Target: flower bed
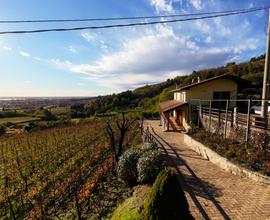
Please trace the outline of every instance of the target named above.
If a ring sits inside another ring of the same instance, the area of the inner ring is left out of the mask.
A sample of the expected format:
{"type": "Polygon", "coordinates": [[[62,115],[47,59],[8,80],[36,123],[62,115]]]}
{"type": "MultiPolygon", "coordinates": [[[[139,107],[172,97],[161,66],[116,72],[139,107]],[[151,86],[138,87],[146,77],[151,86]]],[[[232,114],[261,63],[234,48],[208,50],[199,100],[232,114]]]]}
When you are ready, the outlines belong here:
{"type": "Polygon", "coordinates": [[[198,129],[190,135],[196,140],[202,143],[210,148],[216,152],[220,155],[225,157],[235,163],[252,170],[263,174],[270,177],[270,149],[266,148],[259,144],[246,145],[235,140],[224,140],[223,136],[216,134],[210,133],[202,129],[198,129]]]}

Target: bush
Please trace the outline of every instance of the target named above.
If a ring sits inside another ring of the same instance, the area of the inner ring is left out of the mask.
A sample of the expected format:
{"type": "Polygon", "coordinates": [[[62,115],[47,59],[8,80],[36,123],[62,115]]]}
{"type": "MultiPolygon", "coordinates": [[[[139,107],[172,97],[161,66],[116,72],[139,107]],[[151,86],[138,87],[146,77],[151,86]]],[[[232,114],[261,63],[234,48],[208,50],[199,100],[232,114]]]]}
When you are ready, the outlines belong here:
{"type": "Polygon", "coordinates": [[[162,159],[162,155],[159,151],[153,150],[148,150],[150,151],[146,151],[139,159],[137,165],[138,178],[137,179],[138,182],[143,183],[153,182],[160,171],[161,170],[164,168],[164,164],[162,159]]]}
{"type": "Polygon", "coordinates": [[[236,153],[230,150],[226,152],[225,155],[226,158],[231,159],[236,157],[236,153]]]}
{"type": "Polygon", "coordinates": [[[0,136],[4,135],[6,132],[6,127],[4,125],[0,125],[0,136]]]}
{"type": "Polygon", "coordinates": [[[57,119],[56,116],[51,113],[52,112],[46,109],[44,111],[43,109],[42,115],[40,117],[42,120],[47,121],[55,121],[57,119]]]}
{"type": "Polygon", "coordinates": [[[192,215],[190,214],[188,205],[187,201],[178,181],[174,170],[168,169],[169,170],[164,170],[160,172],[152,188],[152,190],[148,198],[145,200],[143,210],[142,210],[140,219],[147,220],[166,220],[164,219],[177,220],[182,219],[189,220],[193,219],[192,215]]]}
{"type": "Polygon", "coordinates": [[[160,119],[160,113],[158,112],[145,111],[147,112],[143,112],[143,118],[148,119],[154,120],[155,118],[156,120],[160,119]]]}
{"type": "Polygon", "coordinates": [[[131,148],[124,152],[124,153],[120,158],[118,164],[118,170],[117,168],[118,177],[122,180],[129,185],[133,185],[136,184],[137,180],[137,163],[139,158],[143,153],[144,151],[137,148],[131,148]]]}
{"type": "Polygon", "coordinates": [[[28,132],[32,131],[35,127],[35,124],[30,122],[28,123],[27,124],[23,126],[23,130],[24,132],[28,132]]]}
{"type": "Polygon", "coordinates": [[[161,154],[157,150],[157,145],[152,143],[144,143],[141,148],[131,148],[126,151],[119,159],[117,172],[119,178],[129,185],[133,185],[139,182],[145,183],[153,181],[157,175],[159,171],[163,168],[161,154]]]}
{"type": "Polygon", "coordinates": [[[0,114],[0,118],[5,118],[14,117],[18,117],[27,116],[25,114],[16,112],[17,111],[10,111],[12,112],[8,111],[1,111],[0,114]]]}
{"type": "Polygon", "coordinates": [[[157,143],[151,143],[146,142],[146,144],[145,142],[141,148],[141,149],[145,151],[152,150],[158,150],[158,148],[156,144],[157,143]]]}

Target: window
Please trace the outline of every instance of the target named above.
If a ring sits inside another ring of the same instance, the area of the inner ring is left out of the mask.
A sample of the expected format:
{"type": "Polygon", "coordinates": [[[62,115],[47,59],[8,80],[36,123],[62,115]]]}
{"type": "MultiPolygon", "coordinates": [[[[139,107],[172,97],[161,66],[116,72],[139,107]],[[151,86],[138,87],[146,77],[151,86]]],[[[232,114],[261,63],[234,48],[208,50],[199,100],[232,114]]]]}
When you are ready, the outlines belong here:
{"type": "Polygon", "coordinates": [[[212,106],[213,104],[213,108],[220,108],[225,109],[226,107],[226,103],[225,99],[226,100],[230,99],[230,92],[226,91],[221,91],[217,92],[213,92],[213,100],[219,100],[217,101],[213,101],[212,106]],[[224,101],[222,101],[223,99],[224,101]]]}

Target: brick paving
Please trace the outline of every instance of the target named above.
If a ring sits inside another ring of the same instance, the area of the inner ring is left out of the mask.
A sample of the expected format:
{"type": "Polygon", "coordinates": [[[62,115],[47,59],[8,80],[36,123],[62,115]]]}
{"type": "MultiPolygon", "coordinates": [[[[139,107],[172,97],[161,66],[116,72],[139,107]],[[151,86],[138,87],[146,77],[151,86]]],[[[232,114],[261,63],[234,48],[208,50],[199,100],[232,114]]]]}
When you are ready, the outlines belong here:
{"type": "Polygon", "coordinates": [[[179,173],[180,181],[188,200],[190,210],[195,219],[211,219],[216,220],[221,219],[270,220],[270,186],[261,184],[250,179],[234,175],[220,168],[209,161],[203,158],[183,143],[183,134],[175,132],[164,132],[159,125],[158,127],[159,121],[147,121],[146,124],[153,128],[153,134],[164,148],[164,150],[168,155],[168,163],[173,166],[176,166],[179,173]]]}

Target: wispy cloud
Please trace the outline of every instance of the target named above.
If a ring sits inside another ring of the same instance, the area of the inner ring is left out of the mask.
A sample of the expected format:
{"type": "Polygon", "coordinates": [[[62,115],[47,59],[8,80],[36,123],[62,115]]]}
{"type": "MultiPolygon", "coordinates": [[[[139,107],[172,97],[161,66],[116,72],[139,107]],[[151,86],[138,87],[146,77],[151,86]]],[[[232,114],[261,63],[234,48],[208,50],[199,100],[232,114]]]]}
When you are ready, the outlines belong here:
{"type": "Polygon", "coordinates": [[[40,61],[41,61],[41,58],[39,57],[33,57],[35,60],[40,61]]]}
{"type": "Polygon", "coordinates": [[[11,47],[4,46],[3,49],[9,51],[13,50],[12,49],[11,47]]]}
{"type": "Polygon", "coordinates": [[[227,36],[231,34],[232,33],[230,28],[229,27],[224,25],[221,18],[219,17],[218,17],[214,19],[214,22],[218,30],[220,35],[223,36],[227,36]]]}
{"type": "Polygon", "coordinates": [[[173,13],[174,11],[172,4],[172,1],[170,0],[150,0],[150,4],[155,7],[155,8],[158,13],[165,12],[169,13],[173,13]]]}
{"type": "Polygon", "coordinates": [[[200,0],[189,0],[191,5],[197,10],[201,10],[203,8],[202,1],[200,0]]]}
{"type": "Polygon", "coordinates": [[[217,65],[221,65],[232,58],[233,49],[229,48],[203,48],[201,51],[197,44],[188,37],[176,35],[171,26],[160,25],[154,30],[148,31],[148,34],[135,39],[131,39],[123,44],[122,50],[109,55],[105,55],[100,59],[93,63],[85,64],[74,64],[69,61],[61,61],[58,59],[53,61],[57,66],[71,72],[85,74],[89,79],[93,80],[93,79],[101,85],[106,85],[120,89],[132,88],[135,86],[158,82],[173,76],[186,74],[195,69],[203,68],[217,65]]]}
{"type": "Polygon", "coordinates": [[[245,40],[243,40],[242,44],[241,44],[234,48],[234,52],[236,53],[240,53],[244,51],[251,50],[249,51],[253,51],[257,49],[258,49],[259,45],[259,39],[249,38],[245,40]]]}
{"type": "Polygon", "coordinates": [[[100,48],[106,50],[108,49],[108,47],[105,42],[104,40],[100,40],[99,43],[100,41],[100,48]]]}
{"type": "Polygon", "coordinates": [[[77,50],[71,45],[70,44],[68,48],[71,53],[77,53],[77,50]]]}
{"type": "Polygon", "coordinates": [[[88,33],[90,32],[83,32],[82,34],[81,32],[81,37],[85,40],[89,42],[95,39],[97,37],[93,34],[88,33]]]}
{"type": "Polygon", "coordinates": [[[205,40],[203,41],[206,43],[212,43],[213,41],[212,37],[211,36],[207,36],[205,40]]]}
{"type": "Polygon", "coordinates": [[[19,51],[19,53],[21,56],[30,57],[30,54],[26,52],[22,51],[19,51]]]}

